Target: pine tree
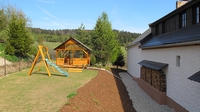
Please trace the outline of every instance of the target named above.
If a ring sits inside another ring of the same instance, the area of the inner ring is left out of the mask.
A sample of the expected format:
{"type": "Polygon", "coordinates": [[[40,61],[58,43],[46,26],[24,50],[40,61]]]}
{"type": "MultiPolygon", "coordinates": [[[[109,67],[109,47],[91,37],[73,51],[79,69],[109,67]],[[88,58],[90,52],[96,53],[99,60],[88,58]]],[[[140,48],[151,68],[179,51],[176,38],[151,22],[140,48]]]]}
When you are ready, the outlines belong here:
{"type": "Polygon", "coordinates": [[[93,52],[96,58],[96,61],[99,63],[101,63],[106,66],[107,62],[112,62],[114,60],[113,57],[116,57],[117,54],[116,54],[118,43],[116,39],[116,36],[112,29],[112,26],[108,19],[108,17],[106,13],[104,11],[101,16],[97,19],[96,25],[93,31],[92,36],[93,52]]]}
{"type": "Polygon", "coordinates": [[[7,34],[6,30],[8,25],[8,16],[7,18],[6,11],[4,9],[0,9],[0,39],[4,40],[5,41],[7,37],[7,36],[6,32],[7,34]]]}
{"type": "Polygon", "coordinates": [[[118,56],[117,57],[117,58],[113,64],[114,65],[116,65],[118,69],[118,66],[122,67],[125,65],[124,55],[120,49],[118,56]]]}
{"type": "Polygon", "coordinates": [[[79,41],[88,46],[90,46],[91,42],[91,37],[89,33],[89,31],[88,33],[86,29],[85,31],[85,27],[82,22],[81,26],[77,29],[77,31],[75,35],[75,39],[76,37],[79,41]]]}
{"type": "Polygon", "coordinates": [[[2,8],[0,11],[0,32],[6,28],[7,24],[7,18],[4,10],[2,8]]]}
{"type": "MultiPolygon", "coordinates": [[[[32,50],[31,45],[33,44],[33,40],[31,39],[29,30],[27,28],[27,19],[26,19],[24,14],[22,12],[18,12],[14,10],[13,11],[11,15],[11,18],[8,24],[8,37],[10,37],[6,40],[8,41],[6,46],[10,46],[8,47],[6,47],[7,54],[10,54],[9,51],[10,49],[8,48],[14,48],[13,51],[14,51],[14,55],[21,57],[25,56],[26,54],[32,50]]],[[[12,56],[12,51],[11,53],[12,56]]]]}

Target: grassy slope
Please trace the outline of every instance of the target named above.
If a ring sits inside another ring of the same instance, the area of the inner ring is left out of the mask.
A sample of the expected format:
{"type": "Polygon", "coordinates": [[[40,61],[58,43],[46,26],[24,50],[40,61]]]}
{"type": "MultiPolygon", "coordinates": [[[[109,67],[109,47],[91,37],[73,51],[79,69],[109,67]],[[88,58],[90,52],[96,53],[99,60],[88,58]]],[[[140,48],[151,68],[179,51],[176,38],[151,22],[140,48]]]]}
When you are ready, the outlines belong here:
{"type": "MultiPolygon", "coordinates": [[[[53,49],[62,43],[56,42],[43,42],[44,46],[48,47],[49,49],[53,49]]],[[[36,42],[32,45],[36,47],[37,47],[38,43],[36,42]]]]}
{"type": "MultiPolygon", "coordinates": [[[[27,111],[32,112],[39,111],[43,111],[52,112],[57,111],[68,101],[67,96],[72,93],[73,93],[81,86],[85,84],[91,80],[91,78],[95,77],[98,71],[94,71],[84,70],[83,73],[69,73],[69,77],[63,77],[63,75],[58,72],[56,72],[50,71],[53,75],[50,77],[48,77],[46,69],[45,70],[44,65],[39,73],[36,73],[29,77],[27,76],[30,69],[26,69],[20,72],[13,73],[6,77],[0,77],[0,88],[1,92],[0,97],[0,111],[14,111],[18,112],[27,111]]],[[[49,47],[49,49],[53,49],[59,45],[61,43],[44,42],[44,45],[49,47]]],[[[1,45],[0,48],[0,52],[4,49],[1,45]]],[[[34,70],[35,72],[38,68],[36,66],[34,70]]],[[[37,46],[37,42],[35,45],[37,46]]]]}
{"type": "Polygon", "coordinates": [[[45,43],[43,43],[45,47],[46,45],[49,49],[53,49],[62,43],[56,42],[44,42],[45,43]]]}
{"type": "MultiPolygon", "coordinates": [[[[97,73],[97,71],[85,70],[81,73],[69,73],[69,77],[63,77],[63,75],[58,72],[55,72],[51,71],[52,75],[51,77],[48,77],[46,70],[43,66],[40,72],[39,73],[35,73],[30,76],[27,76],[30,69],[26,69],[20,72],[15,73],[8,75],[10,76],[0,78],[0,88],[1,92],[0,97],[0,111],[2,112],[6,111],[8,112],[12,111],[19,112],[34,112],[38,111],[49,112],[55,112],[57,111],[68,101],[67,96],[72,93],[73,93],[78,90],[77,89],[85,84],[91,80],[91,78],[95,77],[97,73]]],[[[36,71],[39,67],[34,67],[36,68],[32,71],[36,71]]],[[[65,70],[67,69],[62,69],[65,70]]]]}

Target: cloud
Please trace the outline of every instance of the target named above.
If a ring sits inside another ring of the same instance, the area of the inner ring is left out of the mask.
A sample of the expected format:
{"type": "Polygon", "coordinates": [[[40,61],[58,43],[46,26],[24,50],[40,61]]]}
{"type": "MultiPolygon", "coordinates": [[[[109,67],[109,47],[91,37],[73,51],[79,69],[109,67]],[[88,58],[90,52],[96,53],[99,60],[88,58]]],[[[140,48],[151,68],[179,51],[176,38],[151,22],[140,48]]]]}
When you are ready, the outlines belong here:
{"type": "Polygon", "coordinates": [[[43,17],[44,20],[49,22],[49,23],[52,27],[55,26],[55,28],[63,29],[67,27],[65,27],[66,23],[66,22],[61,21],[60,19],[52,14],[46,10],[40,7],[39,7],[42,11],[43,12],[49,17],[43,17]]]}
{"type": "Polygon", "coordinates": [[[43,3],[51,4],[56,2],[52,0],[51,0],[36,0],[43,3]]]}
{"type": "Polygon", "coordinates": [[[46,14],[54,19],[58,21],[60,21],[57,17],[51,14],[51,13],[40,7],[41,10],[46,14]]]}

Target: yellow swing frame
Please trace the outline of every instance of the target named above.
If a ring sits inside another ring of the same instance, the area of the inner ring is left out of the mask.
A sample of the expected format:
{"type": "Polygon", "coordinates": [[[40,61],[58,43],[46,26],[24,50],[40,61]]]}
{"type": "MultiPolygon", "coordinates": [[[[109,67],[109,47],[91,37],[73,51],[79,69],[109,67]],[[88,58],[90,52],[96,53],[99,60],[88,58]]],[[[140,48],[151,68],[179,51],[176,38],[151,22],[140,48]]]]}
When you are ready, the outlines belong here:
{"type": "MultiPolygon", "coordinates": [[[[38,68],[38,72],[40,69],[41,64],[42,66],[42,62],[43,62],[47,71],[49,77],[50,75],[51,77],[51,73],[48,67],[48,65],[46,61],[45,62],[45,57],[47,54],[48,59],[51,61],[48,51],[48,47],[42,46],[43,45],[38,45],[38,49],[39,48],[36,56],[33,63],[32,64],[31,68],[28,74],[29,77],[32,73],[38,59],[41,54],[42,58],[42,61],[41,59],[40,64],[38,68]]],[[[55,70],[53,66],[52,67],[52,68],[55,73],[55,70]]]]}

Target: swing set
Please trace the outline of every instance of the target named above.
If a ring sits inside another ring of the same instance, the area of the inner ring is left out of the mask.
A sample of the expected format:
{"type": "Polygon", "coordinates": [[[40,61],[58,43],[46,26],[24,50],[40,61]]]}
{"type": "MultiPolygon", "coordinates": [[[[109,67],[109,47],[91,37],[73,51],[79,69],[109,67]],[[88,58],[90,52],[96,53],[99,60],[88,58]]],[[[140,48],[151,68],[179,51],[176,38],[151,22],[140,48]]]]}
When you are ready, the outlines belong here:
{"type": "Polygon", "coordinates": [[[54,66],[60,73],[61,73],[65,75],[66,76],[68,76],[68,73],[60,69],[58,66],[51,62],[51,60],[48,52],[48,48],[44,46],[40,45],[38,45],[38,49],[39,48],[36,56],[33,63],[32,64],[31,68],[28,74],[29,77],[31,75],[36,64],[40,56],[42,57],[42,61],[41,59],[40,64],[38,68],[38,71],[40,71],[40,66],[41,68],[42,62],[43,62],[47,71],[49,77],[50,75],[51,77],[51,73],[49,69],[48,65],[51,65],[54,72],[55,72],[54,66]],[[48,56],[47,57],[47,58],[44,57],[48,56]]]}

